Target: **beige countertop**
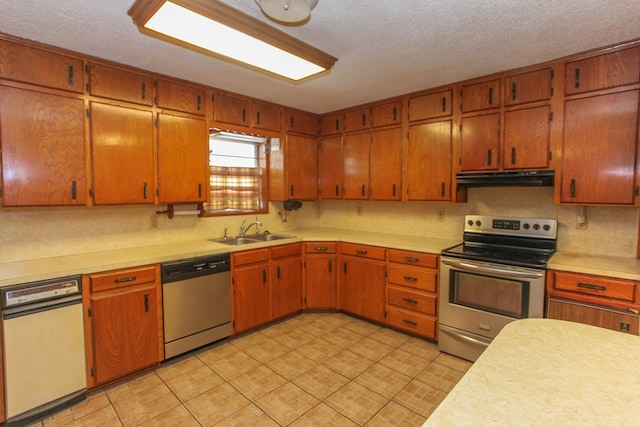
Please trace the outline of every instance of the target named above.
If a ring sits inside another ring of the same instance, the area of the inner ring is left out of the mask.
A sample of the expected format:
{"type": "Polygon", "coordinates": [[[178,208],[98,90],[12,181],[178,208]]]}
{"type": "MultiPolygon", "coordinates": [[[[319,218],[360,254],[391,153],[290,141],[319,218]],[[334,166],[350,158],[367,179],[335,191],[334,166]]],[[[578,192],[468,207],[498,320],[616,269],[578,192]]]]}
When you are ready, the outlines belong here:
{"type": "Polygon", "coordinates": [[[550,269],[567,271],[635,280],[640,280],[640,259],[632,258],[581,254],[562,252],[556,252],[549,262],[547,268],[550,269]]]}
{"type": "Polygon", "coordinates": [[[640,406],[636,403],[640,392],[640,375],[637,369],[640,364],[640,337],[578,323],[547,319],[525,319],[510,323],[504,328],[424,424],[424,426],[620,426],[637,425],[640,421],[640,406]]]}
{"type": "Polygon", "coordinates": [[[447,247],[459,243],[452,240],[367,232],[325,228],[290,230],[283,234],[296,236],[289,239],[237,246],[230,246],[205,239],[201,240],[177,242],[157,245],[53,257],[5,263],[0,263],[0,287],[16,284],[67,276],[124,268],[201,256],[252,249],[302,241],[338,241],[436,253],[447,247]]]}

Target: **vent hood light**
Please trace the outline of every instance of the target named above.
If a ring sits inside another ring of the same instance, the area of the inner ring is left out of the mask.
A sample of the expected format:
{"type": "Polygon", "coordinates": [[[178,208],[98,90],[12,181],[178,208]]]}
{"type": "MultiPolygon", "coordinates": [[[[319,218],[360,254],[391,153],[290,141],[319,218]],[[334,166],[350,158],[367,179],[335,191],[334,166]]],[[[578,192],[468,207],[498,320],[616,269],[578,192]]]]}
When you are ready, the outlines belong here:
{"type": "Polygon", "coordinates": [[[218,1],[210,0],[137,0],[128,12],[142,33],[224,59],[242,63],[292,80],[297,81],[330,69],[337,59],[258,20],[242,13],[218,1]]]}

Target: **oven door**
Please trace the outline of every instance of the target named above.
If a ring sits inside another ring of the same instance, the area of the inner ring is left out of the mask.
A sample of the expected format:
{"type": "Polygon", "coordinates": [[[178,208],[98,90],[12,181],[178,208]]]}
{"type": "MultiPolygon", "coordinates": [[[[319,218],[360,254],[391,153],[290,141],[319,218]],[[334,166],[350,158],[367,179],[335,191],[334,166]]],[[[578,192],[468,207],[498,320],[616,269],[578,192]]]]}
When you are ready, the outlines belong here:
{"type": "Polygon", "coordinates": [[[439,345],[441,350],[474,361],[484,349],[505,325],[517,319],[532,317],[544,317],[544,270],[520,267],[441,256],[441,276],[439,306],[439,322],[440,326],[439,345]],[[465,351],[461,354],[460,348],[473,348],[473,350],[465,351]]]}

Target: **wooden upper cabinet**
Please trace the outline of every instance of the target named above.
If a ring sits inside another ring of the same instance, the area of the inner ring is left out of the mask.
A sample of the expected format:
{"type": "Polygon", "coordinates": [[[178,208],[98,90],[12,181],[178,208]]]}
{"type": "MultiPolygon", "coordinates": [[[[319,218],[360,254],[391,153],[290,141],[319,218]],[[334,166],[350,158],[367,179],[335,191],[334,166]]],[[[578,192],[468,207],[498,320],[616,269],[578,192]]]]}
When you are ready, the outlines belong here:
{"type": "Polygon", "coordinates": [[[504,104],[507,106],[532,102],[549,100],[552,95],[552,89],[553,69],[549,68],[542,69],[513,76],[506,77],[505,82],[505,100],[504,104]]]}
{"type": "Polygon", "coordinates": [[[334,136],[320,139],[318,161],[319,166],[318,168],[320,199],[341,199],[343,196],[343,151],[342,136],[334,136]]]}
{"type": "Polygon", "coordinates": [[[82,60],[64,55],[35,48],[4,40],[0,40],[0,78],[30,83],[37,85],[79,93],[84,93],[84,69],[82,60]]]}
{"type": "Polygon", "coordinates": [[[153,81],[150,74],[143,74],[99,64],[91,63],[88,65],[89,73],[89,79],[88,90],[90,95],[151,106],[153,98],[153,81]]]}
{"type": "Polygon", "coordinates": [[[287,193],[285,199],[294,199],[315,200],[318,196],[318,146],[317,139],[313,137],[292,134],[286,136],[286,154],[285,167],[287,178],[287,193]]]}
{"type": "Polygon", "coordinates": [[[461,152],[460,171],[466,171],[497,170],[500,164],[499,152],[500,144],[500,113],[494,113],[468,117],[463,117],[461,121],[461,152]]]}
{"type": "Polygon", "coordinates": [[[159,79],[155,80],[156,92],[156,105],[160,108],[200,115],[205,115],[205,99],[206,93],[204,89],[198,87],[192,86],[169,80],[159,79]]]}
{"type": "Polygon", "coordinates": [[[399,100],[390,102],[376,105],[372,108],[372,124],[374,128],[390,125],[398,125],[402,123],[403,100],[399,100]]]}
{"type": "Polygon", "coordinates": [[[370,129],[371,108],[364,108],[364,109],[360,109],[346,112],[344,115],[344,132],[348,132],[361,131],[370,129]]]}
{"type": "Polygon", "coordinates": [[[461,109],[462,113],[472,112],[475,111],[500,107],[500,83],[499,79],[467,85],[463,85],[461,91],[461,109]]]}
{"type": "Polygon", "coordinates": [[[155,203],[154,165],[153,113],[149,110],[136,109],[113,105],[91,102],[90,111],[93,182],[93,199],[95,204],[155,203]]]}
{"type": "Polygon", "coordinates": [[[2,202],[4,206],[32,206],[85,205],[87,201],[85,130],[85,112],[84,101],[78,98],[46,94],[34,91],[0,86],[0,139],[2,143],[2,202]]]}
{"type": "Polygon", "coordinates": [[[343,133],[343,121],[344,117],[343,113],[335,113],[321,116],[320,121],[320,135],[325,136],[343,133]]]}
{"type": "Polygon", "coordinates": [[[158,117],[158,190],[160,203],[176,203],[203,202],[208,199],[207,194],[209,190],[209,177],[208,160],[209,156],[208,133],[205,120],[161,113],[158,117]]]}
{"type": "Polygon", "coordinates": [[[213,106],[213,120],[217,122],[246,126],[250,126],[250,102],[248,99],[244,98],[229,96],[221,94],[212,94],[213,106]]]}
{"type": "Polygon", "coordinates": [[[407,187],[408,200],[430,200],[443,201],[451,199],[452,157],[452,121],[447,119],[442,121],[411,125],[409,129],[408,148],[408,158],[405,163],[407,167],[407,187]]]}
{"type": "Polygon", "coordinates": [[[252,127],[260,129],[275,131],[279,132],[282,128],[282,117],[281,108],[275,105],[253,102],[251,103],[252,119],[252,127]]]}
{"type": "Polygon", "coordinates": [[[507,111],[504,115],[504,146],[503,169],[545,169],[549,167],[550,147],[550,106],[545,106],[507,111]]]}
{"type": "Polygon", "coordinates": [[[604,89],[626,85],[640,83],[640,47],[635,48],[628,49],[567,63],[565,76],[566,80],[565,89],[565,93],[568,95],[604,89]]]}
{"type": "Polygon", "coordinates": [[[362,133],[348,134],[344,136],[343,147],[343,171],[344,177],[343,186],[345,199],[361,199],[368,200],[370,195],[370,132],[360,132],[362,133]]]}
{"type": "Polygon", "coordinates": [[[561,203],[626,204],[634,204],[636,154],[638,131],[638,112],[639,90],[628,91],[565,101],[565,111],[563,159],[561,187],[561,203]]]}
{"type": "Polygon", "coordinates": [[[285,130],[288,132],[292,132],[305,134],[315,136],[317,136],[319,132],[319,119],[316,115],[296,110],[290,110],[288,109],[284,111],[286,115],[285,130]]]}
{"type": "Polygon", "coordinates": [[[416,121],[448,116],[452,114],[452,89],[442,90],[438,92],[412,97],[409,100],[409,121],[416,121]]]}
{"type": "Polygon", "coordinates": [[[371,135],[370,156],[370,172],[371,200],[400,200],[402,196],[401,184],[402,170],[402,127],[394,127],[386,129],[379,129],[372,131],[371,135]]]}

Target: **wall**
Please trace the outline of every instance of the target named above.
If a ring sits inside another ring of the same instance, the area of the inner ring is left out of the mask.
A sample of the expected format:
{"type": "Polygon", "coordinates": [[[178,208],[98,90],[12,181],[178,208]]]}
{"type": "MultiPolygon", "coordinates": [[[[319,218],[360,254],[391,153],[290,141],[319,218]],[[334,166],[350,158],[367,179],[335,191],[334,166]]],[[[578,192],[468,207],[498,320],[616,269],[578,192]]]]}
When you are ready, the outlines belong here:
{"type": "MultiPolygon", "coordinates": [[[[489,214],[510,216],[555,218],[559,221],[558,250],[604,255],[635,257],[639,209],[619,207],[587,207],[587,230],[576,229],[576,207],[554,206],[552,188],[469,188],[468,203],[458,204],[427,202],[389,202],[327,201],[305,202],[300,210],[286,213],[286,223],[278,213],[285,213],[281,202],[270,203],[270,213],[258,217],[265,224],[261,229],[273,232],[291,232],[297,228],[326,227],[455,239],[461,239],[464,214],[489,214]]],[[[255,220],[255,216],[235,216],[200,219],[194,216],[181,216],[170,219],[155,212],[165,208],[161,206],[72,207],[58,208],[0,208],[0,262],[6,262],[112,249],[221,237],[228,226],[230,235],[237,235],[243,219],[248,223],[255,220]]]]}

